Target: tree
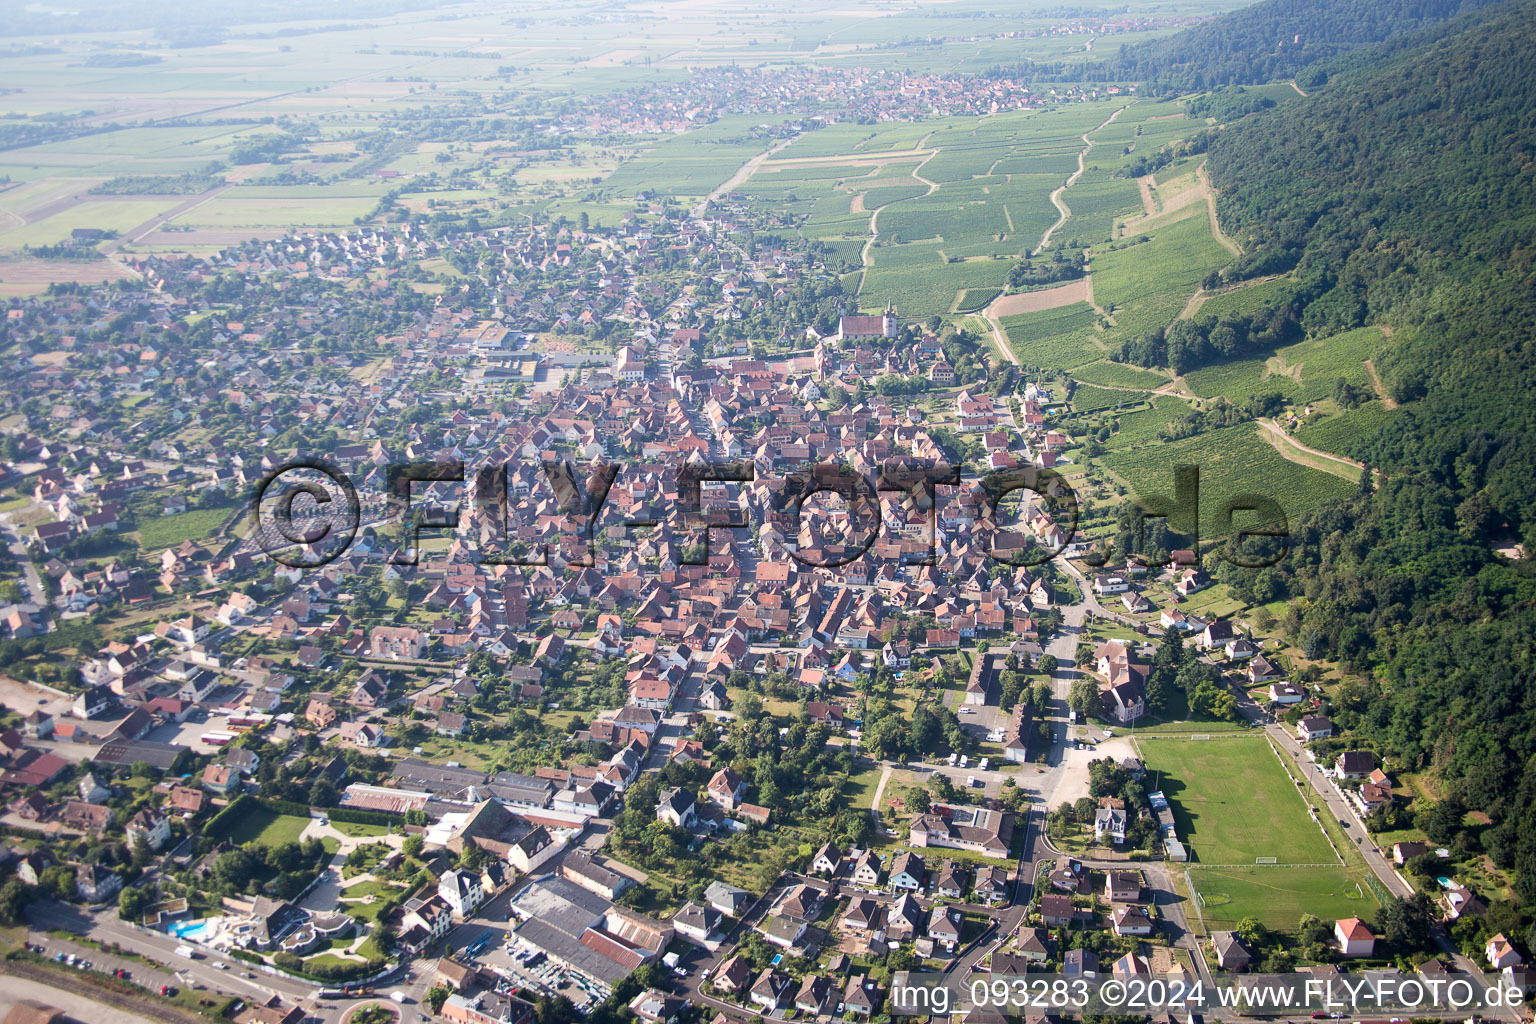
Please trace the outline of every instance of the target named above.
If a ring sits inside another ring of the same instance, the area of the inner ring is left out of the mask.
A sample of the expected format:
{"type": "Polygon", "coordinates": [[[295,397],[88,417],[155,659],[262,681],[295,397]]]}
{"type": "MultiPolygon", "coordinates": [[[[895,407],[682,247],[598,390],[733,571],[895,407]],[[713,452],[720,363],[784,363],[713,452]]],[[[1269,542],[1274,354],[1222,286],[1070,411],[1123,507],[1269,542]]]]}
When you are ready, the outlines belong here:
{"type": "Polygon", "coordinates": [[[1253,948],[1262,945],[1269,935],[1268,929],[1255,917],[1250,916],[1242,919],[1236,929],[1236,933],[1253,948]]]}
{"type": "Polygon", "coordinates": [[[67,865],[56,865],[45,869],[40,879],[41,887],[59,899],[66,901],[73,900],[77,893],[75,869],[67,865]]]}
{"type": "Polygon", "coordinates": [[[134,923],[139,922],[153,901],[153,894],[146,888],[129,886],[122,889],[119,895],[119,915],[122,920],[134,923]]]}
{"type": "Polygon", "coordinates": [[[1080,721],[1095,717],[1100,713],[1101,703],[1098,686],[1092,679],[1080,678],[1073,681],[1069,690],[1068,701],[1069,708],[1076,713],[1080,721]]]}
{"type": "Polygon", "coordinates": [[[1433,925],[1432,906],[1427,895],[1421,889],[1409,897],[1394,899],[1383,906],[1377,915],[1375,923],[1382,938],[1395,948],[1411,952],[1429,949],[1433,946],[1432,929],[1433,925]]]}
{"type": "Polygon", "coordinates": [[[235,890],[243,890],[250,880],[256,867],[255,859],[248,849],[242,847],[226,851],[218,856],[214,861],[212,871],[214,880],[235,890]]]}
{"type": "Polygon", "coordinates": [[[1329,924],[1316,916],[1308,913],[1302,915],[1299,922],[1298,935],[1302,943],[1306,944],[1319,943],[1326,943],[1334,939],[1334,930],[1329,924]]]}
{"type": "Polygon", "coordinates": [[[1038,667],[1041,672],[1048,675],[1054,674],[1057,670],[1059,665],[1058,659],[1053,655],[1048,653],[1042,655],[1038,663],[1038,667]]]}
{"type": "Polygon", "coordinates": [[[1049,684],[1043,683],[1037,683],[1031,689],[1031,705],[1042,714],[1049,705],[1053,695],[1053,691],[1049,684]]]}
{"type": "Polygon", "coordinates": [[[25,910],[35,897],[36,893],[33,887],[16,878],[12,878],[0,887],[0,923],[8,926],[18,924],[25,920],[25,910]]]}
{"type": "Polygon", "coordinates": [[[1464,827],[1463,823],[1466,812],[1465,803],[1454,793],[1415,815],[1414,825],[1421,830],[1435,843],[1444,845],[1452,843],[1457,835],[1464,827]]]}
{"type": "Polygon", "coordinates": [[[406,837],[402,844],[402,853],[409,858],[419,858],[424,845],[424,840],[422,836],[418,834],[414,834],[406,837]]]}
{"type": "Polygon", "coordinates": [[[435,985],[427,991],[425,1000],[434,1015],[440,1014],[443,1006],[451,994],[447,988],[441,985],[435,985]]]}
{"type": "Polygon", "coordinates": [[[308,794],[308,801],[311,806],[325,808],[335,806],[339,799],[339,793],[333,782],[323,776],[316,779],[310,788],[308,794]]]}

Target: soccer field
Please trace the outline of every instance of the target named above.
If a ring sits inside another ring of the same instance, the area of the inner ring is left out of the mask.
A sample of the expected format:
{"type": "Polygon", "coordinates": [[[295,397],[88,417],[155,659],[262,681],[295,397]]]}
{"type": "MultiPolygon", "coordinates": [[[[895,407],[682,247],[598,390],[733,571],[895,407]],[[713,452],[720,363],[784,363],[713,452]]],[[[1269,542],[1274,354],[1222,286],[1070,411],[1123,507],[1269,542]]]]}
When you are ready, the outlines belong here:
{"type": "Polygon", "coordinates": [[[1211,739],[1140,737],[1137,742],[1148,772],[1144,782],[1150,792],[1160,787],[1172,805],[1180,838],[1190,852],[1191,860],[1206,865],[1253,865],[1258,858],[1275,858],[1275,864],[1332,865],[1339,861],[1321,827],[1310,818],[1307,804],[1263,735],[1215,736],[1211,739]]]}
{"type": "Polygon", "coordinates": [[[1245,917],[1254,917],[1273,930],[1294,931],[1303,913],[1311,913],[1325,920],[1352,917],[1370,918],[1380,906],[1369,887],[1347,868],[1260,867],[1238,868],[1193,868],[1188,873],[1197,895],[1199,914],[1189,913],[1188,918],[1203,921],[1207,931],[1234,929],[1245,917]]]}

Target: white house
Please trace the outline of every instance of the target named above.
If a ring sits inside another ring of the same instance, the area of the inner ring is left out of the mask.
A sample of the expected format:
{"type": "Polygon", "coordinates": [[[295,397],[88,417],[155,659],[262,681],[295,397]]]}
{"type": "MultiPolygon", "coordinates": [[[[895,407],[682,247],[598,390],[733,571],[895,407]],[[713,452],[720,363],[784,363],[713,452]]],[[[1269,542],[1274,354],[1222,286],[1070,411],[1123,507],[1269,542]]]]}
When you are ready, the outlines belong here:
{"type": "Polygon", "coordinates": [[[1366,925],[1357,918],[1336,920],[1335,933],[1341,955],[1349,957],[1364,957],[1371,956],[1374,950],[1375,937],[1366,925]]]}
{"type": "Polygon", "coordinates": [[[168,817],[148,808],[143,808],[125,826],[126,835],[131,845],[137,839],[142,838],[147,848],[152,851],[159,851],[171,837],[168,817]]]}
{"type": "Polygon", "coordinates": [[[1485,956],[1491,967],[1495,970],[1518,966],[1524,962],[1523,958],[1502,932],[1489,939],[1485,949],[1485,956]]]}
{"type": "Polygon", "coordinates": [[[1305,716],[1297,723],[1297,737],[1302,742],[1308,742],[1318,739],[1331,737],[1333,733],[1333,723],[1327,717],[1319,716],[1305,716]]]}
{"type": "Polygon", "coordinates": [[[1152,933],[1153,923],[1144,911],[1138,905],[1116,907],[1112,915],[1114,932],[1121,936],[1147,936],[1152,933]]]}
{"type": "Polygon", "coordinates": [[[1123,577],[1113,574],[1096,576],[1093,586],[1096,596],[1102,596],[1123,593],[1130,589],[1130,582],[1123,577]]]}
{"type": "Polygon", "coordinates": [[[1116,845],[1122,844],[1126,841],[1127,812],[1122,808],[1110,808],[1102,807],[1097,810],[1095,818],[1095,841],[1102,843],[1108,838],[1116,845]]]}
{"type": "Polygon", "coordinates": [[[479,873],[450,870],[439,879],[438,893],[461,918],[469,917],[484,899],[484,891],[479,873]]]}
{"type": "Polygon", "coordinates": [[[1290,682],[1282,680],[1271,683],[1269,690],[1269,697],[1272,702],[1285,706],[1293,705],[1301,702],[1305,696],[1302,690],[1290,682]]]}

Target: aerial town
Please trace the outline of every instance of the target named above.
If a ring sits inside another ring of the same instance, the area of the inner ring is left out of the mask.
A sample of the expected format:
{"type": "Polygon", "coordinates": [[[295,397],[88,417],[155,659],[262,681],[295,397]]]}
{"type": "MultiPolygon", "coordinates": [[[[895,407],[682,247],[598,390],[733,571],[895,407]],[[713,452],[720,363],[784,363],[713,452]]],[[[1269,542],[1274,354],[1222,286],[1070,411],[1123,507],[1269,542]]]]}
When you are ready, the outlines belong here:
{"type": "MultiPolygon", "coordinates": [[[[1146,455],[1198,436],[1257,444],[1282,495],[1370,496],[1374,470],[1309,441],[1377,399],[1369,383],[1315,388],[1305,364],[1282,357],[1252,379],[1293,391],[1226,398],[1130,357],[1143,317],[1171,352],[1199,308],[1241,292],[1215,273],[1229,254],[1201,159],[1219,117],[1194,101],[1142,100],[1142,82],[1004,62],[1008,46],[1033,46],[1036,62],[1103,56],[1134,32],[1165,36],[1206,21],[1203,7],[1130,5],[977,28],[953,18],[834,60],[702,61],[686,74],[618,74],[508,105],[547,145],[502,178],[454,92],[418,151],[279,118],[264,156],[272,203],[302,202],[344,145],[373,190],[353,223],[174,228],[241,179],[197,184],[138,228],[79,227],[19,258],[57,267],[110,263],[114,277],[0,291],[0,916],[0,971],[30,994],[6,1020],[113,1019],[289,1024],[845,1021],[891,1021],[911,980],[1059,977],[1215,986],[1258,974],[1320,981],[1460,978],[1536,997],[1530,906],[1491,837],[1503,821],[1439,789],[1428,771],[1379,743],[1381,690],[1304,617],[1324,597],[1276,569],[1262,529],[1226,541],[1180,507],[1185,468],[1146,455]],[[1033,178],[1042,229],[1003,258],[1022,194],[974,237],[943,233],[941,301],[872,290],[917,242],[878,211],[973,187],[952,218],[1033,178]],[[1199,234],[1213,261],[1148,305],[1104,298],[1163,239],[1199,234]],[[1053,125],[1056,163],[987,141],[989,118],[1053,125]],[[1131,197],[1088,227],[1080,177],[1131,197]],[[958,46],[973,54],[968,71],[927,61],[958,46]],[[848,229],[813,232],[829,196],[848,229]]],[[[1071,1019],[1069,1007],[975,1005],[952,1014],[968,1024],[1071,1019]]],[[[1413,1013],[1433,1019],[1531,1020],[1518,997],[1503,1007],[1413,1013]]],[[[1110,1020],[1197,1021],[1187,1006],[1110,1020]]],[[[486,91],[532,72],[496,65],[486,91]]],[[[1308,1009],[1267,1019],[1375,1016],[1308,1009]]],[[[1217,458],[1206,495],[1233,491],[1217,458]]],[[[388,80],[414,102],[425,78],[388,80]]],[[[1215,347],[1237,313],[1199,335],[1215,347]]]]}

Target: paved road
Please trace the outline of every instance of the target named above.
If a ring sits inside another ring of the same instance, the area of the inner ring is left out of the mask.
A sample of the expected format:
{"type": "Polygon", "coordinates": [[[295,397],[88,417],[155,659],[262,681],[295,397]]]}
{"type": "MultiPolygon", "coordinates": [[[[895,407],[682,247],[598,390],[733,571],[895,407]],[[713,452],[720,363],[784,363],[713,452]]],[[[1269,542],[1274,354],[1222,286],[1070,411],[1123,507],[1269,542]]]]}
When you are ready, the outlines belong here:
{"type": "MultiPolygon", "coordinates": [[[[352,1003],[332,1004],[318,1002],[318,986],[253,970],[229,958],[204,954],[192,962],[174,954],[179,943],[171,937],[145,933],[117,919],[115,904],[95,913],[87,913],[79,907],[41,899],[27,909],[28,922],[39,932],[61,930],[83,935],[103,944],[116,943],[119,947],[167,966],[159,971],[126,958],[115,964],[129,970],[136,980],[142,976],[155,978],[175,976],[178,987],[201,986],[212,994],[264,1001],[275,994],[288,1003],[298,1003],[313,1015],[328,1021],[338,1020],[352,1003]],[[220,963],[226,964],[226,970],[214,966],[220,963]]],[[[98,964],[111,960],[91,947],[70,950],[98,964]]],[[[35,934],[34,940],[63,949],[62,940],[35,934]]]]}
{"type": "Polygon", "coordinates": [[[40,611],[45,631],[55,628],[52,613],[53,609],[45,587],[37,570],[29,558],[27,548],[19,529],[9,521],[9,513],[0,517],[0,535],[21,567],[29,602],[37,606],[40,611]]]}

